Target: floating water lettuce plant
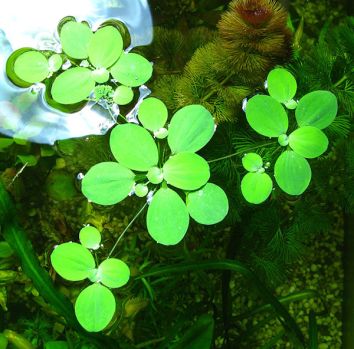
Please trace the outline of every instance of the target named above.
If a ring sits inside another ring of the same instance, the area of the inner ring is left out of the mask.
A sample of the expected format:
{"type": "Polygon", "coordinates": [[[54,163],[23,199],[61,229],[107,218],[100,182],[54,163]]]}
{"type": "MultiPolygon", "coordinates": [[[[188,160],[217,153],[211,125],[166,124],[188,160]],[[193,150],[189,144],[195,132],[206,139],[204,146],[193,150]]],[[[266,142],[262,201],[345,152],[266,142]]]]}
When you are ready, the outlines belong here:
{"type": "Polygon", "coordinates": [[[123,39],[118,29],[111,25],[101,26],[94,34],[87,23],[81,23],[71,20],[64,23],[59,30],[60,41],[63,53],[59,54],[49,51],[40,51],[32,49],[21,49],[14,52],[8,59],[7,72],[11,80],[20,87],[26,87],[38,82],[49,82],[51,96],[58,104],[69,105],[76,104],[86,100],[94,91],[99,93],[103,91],[95,88],[99,86],[108,87],[109,96],[114,103],[124,105],[130,103],[134,96],[132,87],[137,87],[149,80],[152,74],[152,64],[143,57],[135,53],[127,53],[123,51],[123,39]]]}
{"type": "Polygon", "coordinates": [[[119,259],[113,258],[108,258],[104,260],[97,266],[94,258],[90,250],[97,250],[100,246],[101,236],[99,231],[95,228],[91,226],[86,226],[81,229],[79,237],[81,244],[73,242],[68,242],[57,246],[53,251],[51,255],[51,263],[56,272],[63,278],[70,281],[81,281],[88,278],[93,284],[83,289],[78,296],[75,305],[75,313],[78,320],[82,327],[91,332],[98,332],[106,328],[114,316],[116,309],[116,303],[115,298],[110,289],[122,287],[129,281],[130,275],[130,270],[126,263],[119,259]]]}
{"type": "Polygon", "coordinates": [[[175,113],[167,129],[165,124],[167,120],[167,109],[163,102],[155,98],[148,98],[139,106],[138,117],[143,126],[130,123],[118,125],[112,130],[110,137],[110,148],[117,162],[105,162],[97,164],[88,171],[82,181],[82,192],[92,202],[103,205],[112,205],[121,201],[133,192],[140,197],[148,196],[149,206],[146,219],[148,231],[154,240],[165,245],[173,245],[179,243],[186,234],[189,224],[189,217],[202,224],[214,224],[220,222],[226,215],[228,211],[228,200],[223,190],[215,184],[209,183],[210,172],[208,162],[195,153],[205,146],[213,136],[215,127],[214,121],[210,113],[202,105],[192,105],[184,107],[175,113]]]}
{"type": "MultiPolygon", "coordinates": [[[[305,191],[311,180],[311,168],[307,160],[318,157],[328,149],[328,138],[322,130],[330,125],[335,118],[338,109],[336,97],[330,91],[313,91],[302,97],[298,102],[293,99],[296,93],[297,87],[295,78],[286,69],[278,68],[271,71],[268,76],[266,85],[268,89],[269,95],[256,95],[247,102],[245,111],[247,120],[250,126],[259,134],[270,138],[277,137],[279,145],[286,148],[274,163],[274,176],[279,187],[289,195],[300,195],[305,191]],[[298,127],[288,134],[289,123],[288,114],[295,108],[295,117],[298,127]],[[282,103],[287,108],[287,112],[282,103]]],[[[251,172],[244,177],[242,192],[247,201],[254,203],[259,203],[265,200],[270,194],[271,182],[258,171],[262,164],[262,160],[254,155],[248,154],[244,161],[251,163],[250,167],[257,170],[250,170],[245,166],[251,172]],[[255,192],[250,192],[253,184],[255,192]]]]}

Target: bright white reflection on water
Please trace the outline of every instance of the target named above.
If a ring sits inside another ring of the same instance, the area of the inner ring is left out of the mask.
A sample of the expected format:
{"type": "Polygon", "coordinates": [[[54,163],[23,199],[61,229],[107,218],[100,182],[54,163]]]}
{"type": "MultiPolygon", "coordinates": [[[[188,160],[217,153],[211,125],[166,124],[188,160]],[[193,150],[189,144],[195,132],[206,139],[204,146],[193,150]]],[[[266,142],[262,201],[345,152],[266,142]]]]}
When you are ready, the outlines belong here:
{"type": "Polygon", "coordinates": [[[94,30],[104,21],[108,19],[117,19],[125,23],[129,30],[131,37],[131,47],[147,45],[152,41],[152,20],[147,0],[32,0],[15,0],[7,2],[0,13],[0,133],[21,138],[28,138],[34,142],[52,144],[57,140],[95,134],[104,134],[114,125],[114,121],[109,113],[101,107],[92,103],[88,105],[79,112],[71,114],[62,113],[48,106],[44,99],[44,88],[42,84],[26,89],[18,88],[8,81],[5,71],[6,61],[11,52],[22,47],[29,47],[59,51],[60,47],[57,37],[56,29],[57,25],[62,18],[68,16],[75,16],[78,21],[87,20],[94,30]]]}

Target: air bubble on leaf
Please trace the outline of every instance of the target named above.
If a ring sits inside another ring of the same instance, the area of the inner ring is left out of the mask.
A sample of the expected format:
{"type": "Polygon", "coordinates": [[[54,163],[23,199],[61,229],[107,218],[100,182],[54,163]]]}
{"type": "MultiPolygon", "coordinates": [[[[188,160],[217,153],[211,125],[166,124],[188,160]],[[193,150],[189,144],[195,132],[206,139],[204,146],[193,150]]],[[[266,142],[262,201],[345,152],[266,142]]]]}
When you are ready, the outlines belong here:
{"type": "Polygon", "coordinates": [[[76,179],[80,181],[84,178],[84,174],[83,173],[79,173],[76,178],[78,178],[76,179]]]}
{"type": "Polygon", "coordinates": [[[117,104],[113,104],[111,108],[111,110],[114,116],[119,116],[120,112],[120,109],[118,105],[117,104]]]}
{"type": "Polygon", "coordinates": [[[268,89],[268,82],[266,79],[264,83],[264,88],[267,89],[268,89]]]}
{"type": "Polygon", "coordinates": [[[246,108],[248,100],[247,98],[244,98],[242,102],[242,109],[245,113],[246,109],[246,108]]]}
{"type": "Polygon", "coordinates": [[[149,206],[152,200],[154,195],[154,191],[151,190],[147,195],[147,202],[149,206]]]}
{"type": "Polygon", "coordinates": [[[65,70],[69,69],[72,65],[72,64],[68,59],[67,61],[63,63],[62,68],[64,70],[65,70]]]}
{"type": "Polygon", "coordinates": [[[154,137],[155,137],[159,139],[163,139],[167,137],[168,135],[168,130],[165,128],[160,128],[160,129],[154,132],[154,137]]]}
{"type": "Polygon", "coordinates": [[[83,60],[82,62],[81,60],[80,67],[85,67],[86,68],[90,67],[90,64],[88,60],[83,60]]]}
{"type": "Polygon", "coordinates": [[[43,89],[44,85],[40,83],[37,83],[32,85],[30,91],[32,92],[30,93],[37,94],[43,89]]]}

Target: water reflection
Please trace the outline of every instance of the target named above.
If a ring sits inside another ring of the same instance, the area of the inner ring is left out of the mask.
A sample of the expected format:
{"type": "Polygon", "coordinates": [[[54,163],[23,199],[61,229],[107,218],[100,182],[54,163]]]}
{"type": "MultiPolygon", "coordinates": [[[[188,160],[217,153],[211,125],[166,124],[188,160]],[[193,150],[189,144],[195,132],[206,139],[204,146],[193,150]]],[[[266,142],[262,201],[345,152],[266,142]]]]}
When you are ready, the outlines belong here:
{"type": "Polygon", "coordinates": [[[152,41],[152,20],[147,0],[63,0],[55,2],[46,0],[40,0],[32,1],[23,0],[8,2],[0,14],[0,132],[7,135],[23,139],[29,139],[33,142],[51,144],[57,140],[95,134],[104,134],[116,123],[108,111],[97,104],[91,103],[86,106],[79,112],[71,114],[60,112],[49,106],[44,99],[44,84],[38,84],[27,89],[17,88],[6,78],[5,65],[8,57],[12,51],[22,47],[31,47],[39,49],[47,49],[59,52],[60,48],[56,32],[56,26],[61,19],[66,16],[75,16],[78,21],[87,20],[95,31],[102,21],[109,19],[118,19],[125,23],[131,33],[131,47],[146,45],[152,41]]]}

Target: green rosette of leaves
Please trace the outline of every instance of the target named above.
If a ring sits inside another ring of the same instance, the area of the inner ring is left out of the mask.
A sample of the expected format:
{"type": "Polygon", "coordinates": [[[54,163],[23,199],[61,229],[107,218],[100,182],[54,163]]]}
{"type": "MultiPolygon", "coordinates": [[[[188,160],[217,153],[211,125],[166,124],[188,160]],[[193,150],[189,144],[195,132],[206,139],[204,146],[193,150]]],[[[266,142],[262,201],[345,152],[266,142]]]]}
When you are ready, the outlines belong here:
{"type": "MultiPolygon", "coordinates": [[[[329,141],[323,130],[331,124],[335,118],[338,109],[336,97],[331,92],[322,90],[310,92],[301,98],[298,102],[293,99],[297,88],[295,77],[284,69],[278,68],[271,71],[268,76],[267,83],[269,95],[257,95],[251,98],[247,103],[245,112],[248,123],[260,135],[271,138],[277,137],[279,145],[285,148],[274,164],[274,177],[280,188],[289,195],[300,195],[307,189],[311,180],[311,167],[307,160],[319,157],[327,150],[329,141]],[[295,117],[298,127],[290,133],[288,132],[289,124],[288,113],[292,113],[295,109],[295,117]]],[[[260,181],[261,175],[245,175],[251,183],[251,177],[254,185],[264,190],[264,195],[269,191],[270,185],[268,180],[260,181]]],[[[242,190],[246,200],[250,202],[255,200],[248,200],[247,191],[242,190]]],[[[252,184],[247,184],[250,189],[252,184]]]]}
{"type": "Polygon", "coordinates": [[[101,331],[107,327],[113,318],[116,311],[116,302],[115,297],[110,289],[122,287],[129,281],[130,275],[130,270],[126,263],[119,259],[115,258],[108,258],[104,260],[97,266],[91,251],[99,248],[101,239],[100,233],[95,227],[87,226],[80,230],[80,243],[70,242],[56,246],[51,255],[51,262],[54,270],[63,278],[70,281],[80,281],[88,279],[93,283],[82,290],[78,296],[75,303],[75,313],[78,320],[84,329],[90,332],[97,332],[101,331]]]}
{"type": "Polygon", "coordinates": [[[90,169],[82,180],[82,192],[92,202],[103,205],[112,205],[121,201],[133,192],[140,197],[149,196],[149,205],[146,219],[148,232],[156,242],[166,245],[173,245],[179,243],[187,232],[190,217],[202,224],[215,224],[223,220],[228,211],[228,200],[225,193],[219,186],[208,182],[210,175],[209,164],[196,152],[205,146],[213,136],[215,127],[214,121],[210,113],[202,105],[190,105],[181,109],[173,116],[167,130],[166,124],[168,116],[167,109],[163,102],[152,97],[144,100],[138,109],[138,117],[142,126],[130,123],[116,126],[112,131],[110,137],[110,148],[117,162],[105,162],[97,164],[90,169]]]}
{"type": "Polygon", "coordinates": [[[123,51],[123,39],[118,29],[111,25],[102,25],[94,34],[87,23],[82,23],[71,20],[59,26],[59,37],[63,52],[59,54],[49,51],[40,51],[32,49],[21,49],[14,52],[8,59],[7,70],[8,75],[15,84],[21,87],[27,87],[35,83],[43,82],[50,88],[50,98],[62,105],[74,105],[88,100],[91,94],[106,98],[112,102],[121,105],[125,105],[131,102],[134,96],[133,87],[138,87],[149,80],[153,72],[152,64],[143,57],[135,53],[127,53],[123,51]]]}

